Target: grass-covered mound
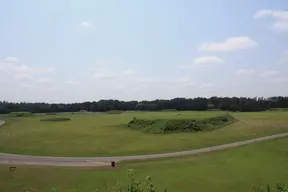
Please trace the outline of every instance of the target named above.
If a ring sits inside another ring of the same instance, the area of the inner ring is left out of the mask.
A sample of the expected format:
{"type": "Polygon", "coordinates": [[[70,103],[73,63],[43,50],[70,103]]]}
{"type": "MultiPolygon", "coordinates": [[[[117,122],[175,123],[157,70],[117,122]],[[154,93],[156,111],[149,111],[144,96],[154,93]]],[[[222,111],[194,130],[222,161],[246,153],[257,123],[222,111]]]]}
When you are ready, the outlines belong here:
{"type": "Polygon", "coordinates": [[[12,112],[7,115],[10,117],[27,117],[32,115],[32,113],[30,112],[12,112]]]}
{"type": "Polygon", "coordinates": [[[69,118],[61,118],[63,117],[59,118],[61,117],[57,117],[55,118],[51,118],[41,119],[40,121],[56,122],[67,121],[72,120],[69,118]]]}
{"type": "Polygon", "coordinates": [[[226,115],[209,118],[203,119],[196,119],[198,120],[190,119],[154,119],[156,120],[139,119],[135,118],[128,123],[128,127],[129,127],[141,130],[145,132],[152,133],[158,133],[179,132],[193,132],[206,131],[218,129],[222,128],[222,127],[232,123],[236,121],[236,119],[232,116],[230,114],[226,114],[226,115]]]}
{"type": "Polygon", "coordinates": [[[57,115],[57,113],[53,112],[50,112],[46,113],[46,115],[57,115]]]}
{"type": "Polygon", "coordinates": [[[177,112],[179,110],[175,109],[164,109],[161,111],[166,112],[177,112]]]}
{"type": "Polygon", "coordinates": [[[288,112],[288,108],[272,108],[267,111],[275,111],[278,112],[276,111],[281,112],[288,112]]]}
{"type": "Polygon", "coordinates": [[[111,110],[106,112],[108,113],[106,114],[120,114],[124,112],[121,110],[111,110]]]}

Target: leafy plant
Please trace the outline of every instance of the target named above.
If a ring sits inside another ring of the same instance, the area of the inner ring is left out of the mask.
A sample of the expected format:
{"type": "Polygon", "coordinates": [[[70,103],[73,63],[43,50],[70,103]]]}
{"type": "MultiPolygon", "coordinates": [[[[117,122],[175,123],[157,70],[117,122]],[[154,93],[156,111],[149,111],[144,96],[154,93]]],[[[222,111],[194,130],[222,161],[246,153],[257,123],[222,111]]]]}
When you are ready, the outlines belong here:
{"type": "MultiPolygon", "coordinates": [[[[135,174],[135,170],[133,169],[128,169],[129,184],[128,185],[126,188],[123,188],[122,183],[118,181],[117,184],[118,187],[117,187],[116,191],[121,192],[156,192],[156,190],[152,181],[151,177],[149,176],[146,177],[144,182],[138,181],[136,179],[135,174]]],[[[164,192],[167,192],[167,186],[164,190],[164,192]]]]}
{"type": "Polygon", "coordinates": [[[278,183],[277,183],[275,187],[270,187],[272,186],[268,185],[265,187],[257,187],[259,188],[254,187],[254,191],[257,192],[287,192],[287,188],[284,184],[278,183]]]}

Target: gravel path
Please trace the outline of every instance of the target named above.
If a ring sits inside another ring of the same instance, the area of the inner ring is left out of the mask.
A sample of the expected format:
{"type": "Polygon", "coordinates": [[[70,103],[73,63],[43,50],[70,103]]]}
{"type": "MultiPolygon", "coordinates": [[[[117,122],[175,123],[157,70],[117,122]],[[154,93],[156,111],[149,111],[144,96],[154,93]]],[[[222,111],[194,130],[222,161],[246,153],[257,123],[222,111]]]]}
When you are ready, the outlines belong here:
{"type": "Polygon", "coordinates": [[[0,120],[0,121],[0,126],[6,123],[4,122],[6,121],[0,120]]]}
{"type": "Polygon", "coordinates": [[[130,156],[108,157],[56,157],[34,156],[22,155],[6,154],[0,153],[0,164],[21,165],[31,165],[54,166],[106,166],[110,165],[111,161],[120,162],[118,161],[141,160],[152,159],[168,157],[172,157],[197,154],[228,149],[245,145],[274,139],[288,137],[288,133],[284,133],[280,134],[275,135],[258,138],[227,144],[210,147],[200,149],[185,151],[168,153],[147,155],[130,156]]]}

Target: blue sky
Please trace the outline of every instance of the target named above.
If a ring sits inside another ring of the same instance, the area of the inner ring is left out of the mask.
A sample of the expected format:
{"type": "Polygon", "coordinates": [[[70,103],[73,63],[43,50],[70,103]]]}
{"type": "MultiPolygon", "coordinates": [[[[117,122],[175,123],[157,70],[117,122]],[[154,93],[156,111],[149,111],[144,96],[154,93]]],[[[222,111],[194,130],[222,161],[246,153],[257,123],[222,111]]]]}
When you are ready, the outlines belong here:
{"type": "Polygon", "coordinates": [[[197,0],[192,1],[152,0],[143,0],[135,1],[129,0],[117,1],[75,0],[47,1],[25,0],[21,1],[11,0],[1,0],[0,5],[0,100],[17,101],[72,102],[105,99],[136,100],[149,100],[158,98],[228,96],[261,96],[288,95],[288,0],[244,0],[240,1],[232,0],[197,0]]]}

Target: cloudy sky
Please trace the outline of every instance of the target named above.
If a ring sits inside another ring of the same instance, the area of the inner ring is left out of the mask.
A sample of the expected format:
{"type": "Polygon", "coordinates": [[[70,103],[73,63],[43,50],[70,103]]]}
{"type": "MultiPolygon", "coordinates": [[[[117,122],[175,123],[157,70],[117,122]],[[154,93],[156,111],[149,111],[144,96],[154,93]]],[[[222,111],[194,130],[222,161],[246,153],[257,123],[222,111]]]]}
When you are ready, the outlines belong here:
{"type": "Polygon", "coordinates": [[[21,101],[69,102],[105,99],[136,100],[149,100],[158,98],[228,96],[259,96],[288,95],[288,0],[282,0],[183,0],[121,0],[100,0],[51,0],[47,1],[31,0],[0,0],[0,100],[21,101]]]}

